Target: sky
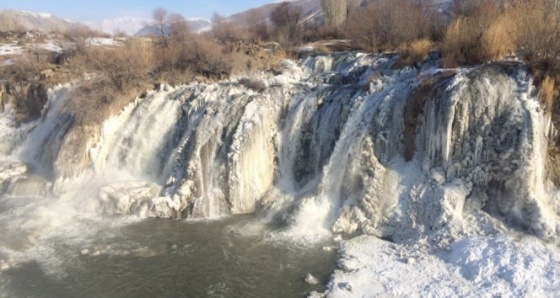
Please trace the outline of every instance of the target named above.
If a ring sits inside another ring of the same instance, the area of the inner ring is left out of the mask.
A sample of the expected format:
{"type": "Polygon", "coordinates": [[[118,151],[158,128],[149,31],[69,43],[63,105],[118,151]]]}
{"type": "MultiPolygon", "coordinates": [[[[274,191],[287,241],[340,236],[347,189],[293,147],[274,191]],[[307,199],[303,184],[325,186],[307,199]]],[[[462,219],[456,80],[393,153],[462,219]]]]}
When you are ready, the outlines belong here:
{"type": "Polygon", "coordinates": [[[41,0],[0,0],[0,10],[9,9],[21,10],[42,13],[49,13],[59,17],[76,21],[87,21],[92,22],[124,16],[130,16],[150,18],[153,10],[158,7],[164,8],[171,12],[178,13],[187,18],[199,17],[210,18],[214,12],[224,15],[229,15],[276,1],[272,0],[159,0],[157,1],[139,0],[41,0]]]}

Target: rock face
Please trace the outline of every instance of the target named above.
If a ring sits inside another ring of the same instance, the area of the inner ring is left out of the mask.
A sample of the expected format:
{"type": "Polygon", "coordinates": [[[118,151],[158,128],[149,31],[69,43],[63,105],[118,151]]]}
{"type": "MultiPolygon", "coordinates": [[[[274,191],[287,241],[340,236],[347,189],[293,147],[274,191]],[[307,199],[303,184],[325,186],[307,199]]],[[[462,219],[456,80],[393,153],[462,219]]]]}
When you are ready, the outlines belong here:
{"type": "Polygon", "coordinates": [[[42,110],[48,100],[48,88],[43,84],[17,84],[6,82],[0,87],[0,113],[4,112],[6,108],[11,108],[15,110],[17,119],[16,120],[20,123],[26,123],[40,118],[42,110]]]}
{"type": "Polygon", "coordinates": [[[71,179],[82,174],[84,168],[99,177],[118,170],[151,184],[125,184],[103,189],[101,199],[114,212],[164,217],[205,218],[259,211],[271,216],[280,215],[287,224],[312,233],[325,230],[350,233],[358,231],[383,237],[406,237],[407,233],[435,230],[474,214],[489,213],[503,216],[507,223],[519,224],[544,238],[555,237],[559,231],[557,201],[550,191],[545,174],[546,140],[550,122],[539,107],[529,74],[521,63],[507,62],[488,64],[469,69],[443,70],[437,68],[438,60],[429,60],[419,69],[394,69],[396,55],[369,55],[347,53],[310,57],[295,63],[286,61],[271,74],[211,84],[194,84],[150,92],[110,119],[104,119],[101,130],[83,133],[92,137],[83,147],[72,147],[76,134],[72,125],[72,115],[64,114],[64,87],[52,93],[46,113],[24,147],[32,151],[28,156],[53,169],[55,178],[71,179]],[[259,89],[246,82],[258,82],[259,89]]]}

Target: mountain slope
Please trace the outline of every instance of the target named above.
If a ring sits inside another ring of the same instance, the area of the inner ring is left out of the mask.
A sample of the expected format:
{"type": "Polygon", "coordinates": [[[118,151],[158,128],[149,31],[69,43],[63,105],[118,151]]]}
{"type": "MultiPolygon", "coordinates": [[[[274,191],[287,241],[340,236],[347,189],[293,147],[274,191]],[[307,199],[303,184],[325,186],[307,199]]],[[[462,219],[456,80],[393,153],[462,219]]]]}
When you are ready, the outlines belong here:
{"type": "MultiPolygon", "coordinates": [[[[241,25],[246,25],[247,20],[255,16],[262,19],[263,21],[267,19],[270,14],[281,2],[278,2],[247,10],[230,16],[229,19],[236,24],[241,25]]],[[[302,17],[305,22],[318,19],[322,20],[323,14],[321,7],[321,0],[300,0],[298,1],[292,1],[291,5],[296,5],[300,7],[302,12],[302,17]]]]}
{"type": "Polygon", "coordinates": [[[48,14],[37,13],[13,10],[0,11],[0,31],[23,30],[34,30],[43,32],[60,31],[64,31],[79,23],[67,20],[48,14]]]}
{"type": "Polygon", "coordinates": [[[113,34],[119,31],[123,32],[129,35],[133,35],[135,34],[149,23],[152,21],[148,18],[145,18],[129,16],[123,16],[114,19],[106,20],[101,21],[97,26],[99,30],[105,33],[113,34]]]}

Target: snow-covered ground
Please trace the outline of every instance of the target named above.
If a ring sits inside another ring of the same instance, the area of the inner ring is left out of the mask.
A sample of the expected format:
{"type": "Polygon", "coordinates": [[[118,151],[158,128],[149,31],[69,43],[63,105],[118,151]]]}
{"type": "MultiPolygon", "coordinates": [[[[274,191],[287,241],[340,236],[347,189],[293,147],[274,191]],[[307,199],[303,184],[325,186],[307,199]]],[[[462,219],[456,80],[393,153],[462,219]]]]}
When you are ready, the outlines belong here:
{"type": "Polygon", "coordinates": [[[520,234],[515,235],[481,236],[463,239],[452,244],[445,249],[430,252],[418,245],[401,245],[370,236],[361,236],[344,242],[341,246],[340,270],[336,270],[329,285],[327,297],[551,297],[558,297],[560,293],[560,252],[557,247],[543,242],[535,237],[520,234]]]}
{"type": "MultiPolygon", "coordinates": [[[[61,53],[64,49],[62,48],[72,48],[73,46],[71,42],[53,39],[50,39],[43,42],[32,42],[20,45],[14,42],[2,44],[0,42],[0,56],[21,56],[29,51],[44,50],[56,53],[61,53]]],[[[103,38],[97,37],[95,38],[91,38],[86,41],[90,46],[109,47],[122,45],[122,41],[111,38],[103,38]]],[[[0,66],[12,64],[17,60],[12,59],[0,61],[0,66]]]]}
{"type": "Polygon", "coordinates": [[[88,44],[94,46],[117,46],[122,45],[122,43],[112,38],[103,38],[97,37],[95,38],[91,38],[86,41],[87,43],[88,44]]]}
{"type": "Polygon", "coordinates": [[[39,47],[48,51],[55,52],[59,52],[59,53],[63,51],[63,48],[61,47],[61,43],[56,41],[57,40],[49,40],[44,43],[38,44],[39,47]]]}
{"type": "Polygon", "coordinates": [[[23,49],[22,47],[12,43],[8,44],[0,44],[0,56],[11,55],[19,55],[22,53],[23,49]]]}

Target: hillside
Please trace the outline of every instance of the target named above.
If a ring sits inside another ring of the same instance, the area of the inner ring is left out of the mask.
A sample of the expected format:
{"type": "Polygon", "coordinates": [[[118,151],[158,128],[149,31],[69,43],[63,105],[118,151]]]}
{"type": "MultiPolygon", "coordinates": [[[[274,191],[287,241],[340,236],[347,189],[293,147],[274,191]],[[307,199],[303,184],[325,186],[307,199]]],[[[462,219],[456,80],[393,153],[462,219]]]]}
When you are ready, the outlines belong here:
{"type": "Polygon", "coordinates": [[[50,14],[37,13],[12,10],[4,10],[0,12],[0,31],[24,30],[31,31],[31,30],[43,32],[64,31],[78,23],[60,18],[50,14]]]}
{"type": "MultiPolygon", "coordinates": [[[[247,20],[250,19],[250,16],[260,16],[263,20],[267,19],[270,14],[280,3],[280,2],[265,5],[235,14],[230,16],[229,19],[235,23],[239,25],[245,25],[247,20]]],[[[298,1],[293,1],[292,3],[301,7],[302,15],[303,19],[307,21],[316,20],[322,20],[323,15],[321,7],[321,0],[300,0],[298,1]]]]}
{"type": "Polygon", "coordinates": [[[117,18],[104,20],[97,24],[89,25],[94,29],[98,29],[104,33],[113,34],[118,31],[124,32],[129,35],[133,35],[145,26],[151,21],[149,18],[145,18],[129,16],[123,16],[117,18]]]}

